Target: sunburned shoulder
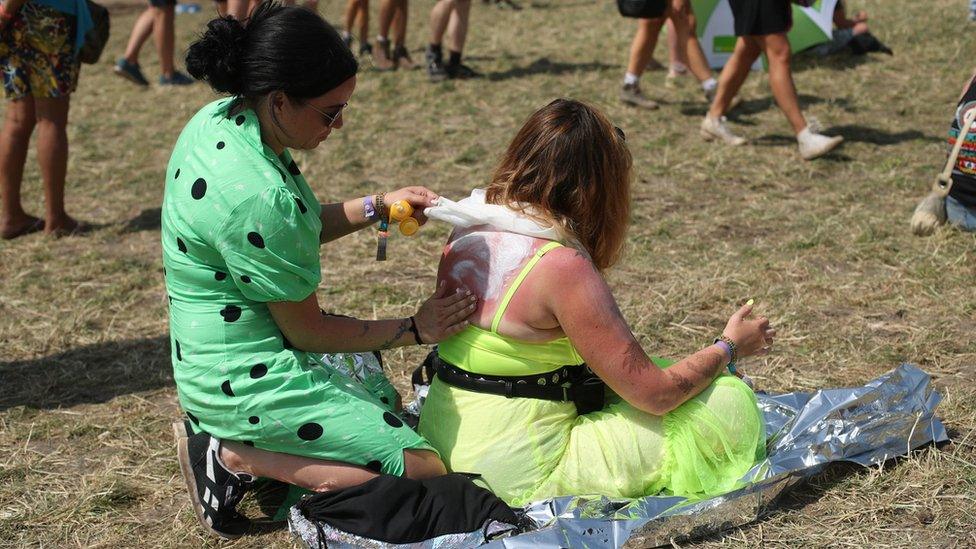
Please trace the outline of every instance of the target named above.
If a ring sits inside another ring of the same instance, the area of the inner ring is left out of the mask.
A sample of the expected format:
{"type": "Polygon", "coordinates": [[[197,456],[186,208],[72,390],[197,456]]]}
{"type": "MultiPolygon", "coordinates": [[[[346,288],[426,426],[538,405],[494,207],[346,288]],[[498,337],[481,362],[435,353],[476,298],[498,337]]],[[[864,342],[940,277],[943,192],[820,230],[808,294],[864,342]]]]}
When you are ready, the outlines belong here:
{"type": "Polygon", "coordinates": [[[555,283],[562,287],[596,279],[603,279],[595,267],[589,255],[572,247],[564,246],[549,251],[534,269],[541,273],[546,279],[555,283]]]}

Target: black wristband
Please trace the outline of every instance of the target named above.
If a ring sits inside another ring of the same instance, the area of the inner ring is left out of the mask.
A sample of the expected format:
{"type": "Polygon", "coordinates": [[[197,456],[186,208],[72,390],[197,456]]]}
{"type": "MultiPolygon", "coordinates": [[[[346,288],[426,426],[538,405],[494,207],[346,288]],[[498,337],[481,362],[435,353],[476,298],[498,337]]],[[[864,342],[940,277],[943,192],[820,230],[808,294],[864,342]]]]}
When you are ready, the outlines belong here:
{"type": "Polygon", "coordinates": [[[423,345],[425,344],[421,337],[415,321],[415,319],[412,315],[410,318],[409,316],[410,324],[409,330],[413,333],[415,340],[418,345],[423,345]]]}

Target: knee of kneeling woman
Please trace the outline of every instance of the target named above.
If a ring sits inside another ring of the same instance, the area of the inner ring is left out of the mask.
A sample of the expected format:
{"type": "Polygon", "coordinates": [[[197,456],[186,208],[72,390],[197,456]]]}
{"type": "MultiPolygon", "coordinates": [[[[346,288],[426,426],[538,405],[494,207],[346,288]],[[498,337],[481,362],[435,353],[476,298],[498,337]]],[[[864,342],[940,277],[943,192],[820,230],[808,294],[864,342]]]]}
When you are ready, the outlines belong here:
{"type": "Polygon", "coordinates": [[[435,452],[424,450],[404,450],[404,475],[409,478],[418,480],[436,477],[447,474],[446,468],[441,460],[435,452]]]}

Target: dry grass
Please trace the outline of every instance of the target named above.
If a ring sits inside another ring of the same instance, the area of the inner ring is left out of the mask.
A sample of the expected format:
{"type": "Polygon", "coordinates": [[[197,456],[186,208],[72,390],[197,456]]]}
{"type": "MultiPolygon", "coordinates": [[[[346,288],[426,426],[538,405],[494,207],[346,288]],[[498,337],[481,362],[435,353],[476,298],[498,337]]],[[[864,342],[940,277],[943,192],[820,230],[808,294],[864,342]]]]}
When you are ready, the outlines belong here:
{"type": "MultiPolygon", "coordinates": [[[[469,50],[472,64],[490,75],[484,81],[430,85],[420,71],[387,75],[364,70],[346,126],[318,150],[295,155],[322,201],[410,184],[424,184],[455,198],[484,182],[499,153],[528,113],[557,96],[584,98],[599,104],[626,130],[637,168],[636,208],[625,261],[609,276],[623,311],[650,352],[678,357],[700,347],[720,328],[736,303],[753,296],[782,332],[775,354],[745,368],[765,388],[778,391],[859,384],[907,360],[933,374],[945,398],[940,411],[957,442],[941,449],[928,448],[881,469],[833,469],[799,490],[765,520],[707,541],[709,546],[976,546],[976,414],[973,273],[975,237],[946,229],[926,239],[911,237],[907,223],[913,207],[941,165],[945,128],[976,44],[962,0],[850,0],[851,7],[869,9],[876,32],[896,50],[896,57],[798,61],[796,79],[807,109],[848,140],[838,155],[812,163],[799,162],[783,119],[772,103],[762,78],[751,77],[735,127],[757,142],[734,150],[706,145],[696,135],[704,107],[693,85],[665,91],[661,72],[646,75],[644,87],[666,103],[660,111],[644,114],[615,102],[633,24],[617,17],[612,2],[544,0],[518,14],[475,4],[469,50]]],[[[115,10],[114,36],[101,65],[84,69],[71,124],[70,211],[102,226],[89,236],[52,241],[36,235],[0,246],[0,546],[212,546],[194,522],[176,465],[168,423],[179,415],[168,362],[167,316],[160,262],[158,216],[164,165],[183,122],[212,95],[206,88],[138,91],[109,72],[138,10],[125,5],[115,10]]],[[[445,227],[429,227],[414,239],[394,238],[388,264],[372,262],[372,234],[357,234],[323,249],[322,303],[335,311],[372,318],[410,312],[431,288],[445,227]]],[[[225,545],[289,547],[288,533],[275,529],[225,545]]],[[[41,211],[38,171],[31,155],[24,191],[30,212],[41,211]]],[[[431,0],[414,1],[410,42],[421,45],[431,0]]],[[[388,355],[400,386],[422,352],[412,350],[388,355]]],[[[204,15],[178,16],[181,45],[205,23],[204,15]]],[[[322,8],[335,21],[342,5],[333,0],[322,8]]],[[[148,48],[143,63],[155,80],[154,53],[148,48]]]]}

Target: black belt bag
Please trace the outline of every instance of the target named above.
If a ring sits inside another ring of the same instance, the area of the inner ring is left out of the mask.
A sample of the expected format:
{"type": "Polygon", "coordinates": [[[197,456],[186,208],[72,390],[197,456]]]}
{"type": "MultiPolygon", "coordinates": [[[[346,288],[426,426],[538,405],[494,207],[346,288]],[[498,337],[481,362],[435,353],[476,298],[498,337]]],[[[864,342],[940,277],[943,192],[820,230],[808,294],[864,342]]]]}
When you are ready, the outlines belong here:
{"type": "Polygon", "coordinates": [[[499,395],[511,398],[529,398],[552,401],[573,402],[579,415],[603,409],[605,401],[605,383],[584,364],[566,366],[550,372],[525,376],[496,376],[476,374],[463,370],[441,359],[434,350],[428,357],[423,365],[414,372],[414,380],[425,369],[429,379],[432,370],[441,381],[456,387],[475,392],[499,395]]]}

